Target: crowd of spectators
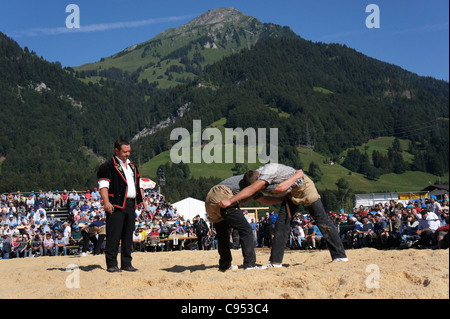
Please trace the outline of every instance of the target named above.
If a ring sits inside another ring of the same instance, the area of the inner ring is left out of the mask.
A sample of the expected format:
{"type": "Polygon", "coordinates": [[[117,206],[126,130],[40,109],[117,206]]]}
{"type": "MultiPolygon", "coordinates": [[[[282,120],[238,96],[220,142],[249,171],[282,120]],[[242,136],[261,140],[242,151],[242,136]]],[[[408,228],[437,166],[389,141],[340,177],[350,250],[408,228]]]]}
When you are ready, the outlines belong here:
{"type": "MultiPolygon", "coordinates": [[[[0,246],[1,258],[5,259],[12,258],[65,255],[70,254],[77,254],[84,256],[90,253],[95,254],[103,253],[106,241],[105,228],[106,218],[98,189],[83,191],[64,191],[32,192],[26,195],[20,192],[1,194],[0,223],[0,246]],[[63,212],[61,219],[54,215],[58,212],[63,212]]],[[[206,222],[199,215],[191,220],[185,220],[160,192],[155,190],[149,190],[144,192],[147,209],[143,209],[143,205],[136,207],[136,228],[133,237],[134,249],[138,251],[183,249],[213,249],[217,247],[214,237],[214,228],[209,227],[206,222]],[[193,238],[188,240],[184,239],[176,242],[163,240],[175,236],[193,238]]]]}
{"type": "MultiPolygon", "coordinates": [[[[1,202],[0,215],[0,250],[2,259],[77,254],[81,256],[88,254],[102,254],[105,247],[105,215],[98,190],[94,189],[85,191],[65,191],[32,192],[26,196],[20,192],[0,195],[1,202]],[[64,211],[65,218],[56,218],[54,212],[64,211]]],[[[434,196],[405,203],[391,201],[377,204],[372,207],[357,206],[352,212],[345,212],[342,208],[339,213],[329,212],[329,216],[338,230],[342,240],[347,249],[370,247],[383,249],[390,248],[448,248],[448,219],[449,199],[447,193],[441,201],[434,196]]],[[[133,246],[135,251],[147,251],[193,249],[203,250],[217,249],[214,225],[207,222],[198,215],[192,220],[186,219],[171,205],[159,191],[149,190],[144,192],[147,209],[142,205],[136,208],[136,227],[133,236],[133,246]]],[[[319,229],[308,214],[296,213],[292,221],[290,238],[286,245],[292,249],[325,249],[326,245],[319,229]]],[[[271,247],[277,214],[272,210],[257,220],[247,218],[254,234],[255,247],[271,247]]],[[[239,249],[239,237],[236,231],[230,228],[230,244],[232,248],[239,249]]]]}
{"type": "MultiPolygon", "coordinates": [[[[329,216],[339,233],[342,241],[347,249],[355,249],[369,247],[382,249],[395,248],[423,248],[444,249],[448,248],[449,211],[449,197],[447,193],[442,200],[438,200],[436,196],[432,196],[428,199],[423,198],[405,203],[392,201],[384,203],[378,203],[371,207],[358,206],[350,212],[345,212],[343,208],[337,213],[329,211],[329,216]]],[[[296,213],[292,221],[290,238],[287,244],[291,249],[317,249],[326,248],[326,244],[319,229],[309,214],[296,213]]],[[[250,224],[254,232],[255,242],[256,247],[271,247],[275,223],[278,216],[273,210],[257,221],[251,220],[250,224]]]]}

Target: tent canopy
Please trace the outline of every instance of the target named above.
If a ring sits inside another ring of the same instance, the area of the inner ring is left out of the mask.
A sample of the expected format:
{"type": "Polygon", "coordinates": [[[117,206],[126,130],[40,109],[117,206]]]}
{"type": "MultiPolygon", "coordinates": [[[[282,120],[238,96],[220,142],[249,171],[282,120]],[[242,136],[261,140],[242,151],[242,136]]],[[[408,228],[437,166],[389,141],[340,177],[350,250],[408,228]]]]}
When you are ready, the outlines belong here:
{"type": "Polygon", "coordinates": [[[185,220],[189,219],[191,222],[195,216],[198,215],[206,221],[207,219],[207,214],[205,208],[205,202],[194,198],[189,197],[173,204],[172,205],[173,207],[177,209],[179,217],[180,216],[184,216],[184,220],[185,220]]]}

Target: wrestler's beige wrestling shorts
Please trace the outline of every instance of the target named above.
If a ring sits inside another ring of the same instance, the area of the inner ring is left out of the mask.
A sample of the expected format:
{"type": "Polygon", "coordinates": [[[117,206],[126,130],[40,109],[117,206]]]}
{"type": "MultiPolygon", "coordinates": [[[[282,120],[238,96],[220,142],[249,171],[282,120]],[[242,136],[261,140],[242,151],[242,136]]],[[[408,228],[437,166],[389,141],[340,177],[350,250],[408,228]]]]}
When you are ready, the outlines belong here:
{"type": "Polygon", "coordinates": [[[303,178],[303,182],[302,186],[293,188],[287,196],[287,198],[291,200],[295,205],[300,205],[309,206],[319,199],[321,198],[317,190],[313,181],[309,177],[305,176],[303,178]]]}
{"type": "Polygon", "coordinates": [[[224,220],[220,213],[220,208],[219,203],[221,200],[230,199],[233,195],[232,191],[227,187],[223,185],[217,185],[213,187],[208,193],[205,200],[205,208],[208,215],[210,222],[217,223],[224,220]]]}

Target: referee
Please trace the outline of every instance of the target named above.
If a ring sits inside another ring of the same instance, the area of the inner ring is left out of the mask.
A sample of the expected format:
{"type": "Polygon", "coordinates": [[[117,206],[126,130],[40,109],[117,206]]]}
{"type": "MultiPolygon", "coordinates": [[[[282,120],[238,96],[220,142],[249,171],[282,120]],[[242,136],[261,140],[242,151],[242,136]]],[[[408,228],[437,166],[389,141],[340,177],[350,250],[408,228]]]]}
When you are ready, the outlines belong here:
{"type": "Polygon", "coordinates": [[[119,138],[114,145],[114,156],[100,166],[97,173],[101,198],[103,203],[106,214],[106,247],[105,251],[107,272],[135,271],[139,270],[131,265],[132,258],[131,256],[132,248],[132,237],[135,226],[135,207],[143,202],[143,195],[139,180],[139,173],[137,168],[129,159],[131,148],[129,142],[119,138]],[[119,269],[117,258],[119,250],[119,244],[121,248],[121,266],[119,269]]]}

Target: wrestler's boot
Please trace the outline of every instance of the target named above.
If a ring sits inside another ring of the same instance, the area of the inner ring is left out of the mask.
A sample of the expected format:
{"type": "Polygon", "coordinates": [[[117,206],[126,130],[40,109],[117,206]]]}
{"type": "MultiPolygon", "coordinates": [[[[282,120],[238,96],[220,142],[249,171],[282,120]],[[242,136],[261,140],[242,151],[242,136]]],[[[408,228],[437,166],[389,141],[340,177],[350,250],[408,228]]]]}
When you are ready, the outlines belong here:
{"type": "Polygon", "coordinates": [[[347,257],[345,251],[345,249],[336,228],[332,223],[326,212],[321,199],[319,199],[311,205],[307,207],[308,210],[313,219],[320,230],[326,242],[331,255],[333,261],[346,261],[347,257]]]}

